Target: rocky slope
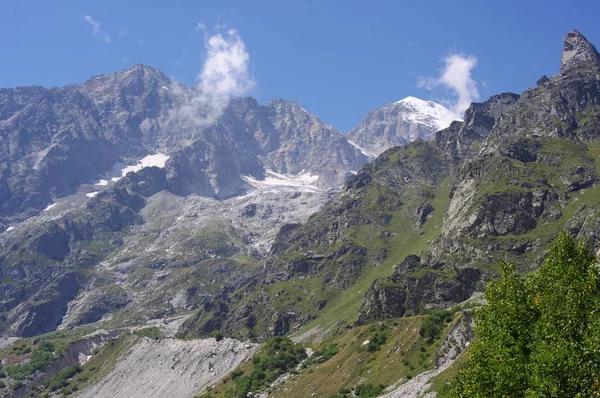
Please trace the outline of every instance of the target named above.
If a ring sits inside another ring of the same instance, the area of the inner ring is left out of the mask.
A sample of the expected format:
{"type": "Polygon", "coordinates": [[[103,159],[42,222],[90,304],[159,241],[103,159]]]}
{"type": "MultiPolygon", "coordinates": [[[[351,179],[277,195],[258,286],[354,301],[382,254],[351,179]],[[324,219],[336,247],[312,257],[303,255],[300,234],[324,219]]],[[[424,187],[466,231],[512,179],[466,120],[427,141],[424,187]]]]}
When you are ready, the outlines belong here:
{"type": "Polygon", "coordinates": [[[228,339],[218,342],[212,339],[186,341],[170,339],[157,340],[143,339],[132,346],[129,352],[119,360],[108,374],[97,383],[79,393],[76,397],[87,398],[119,397],[144,398],[171,396],[176,397],[191,397],[215,383],[224,377],[239,365],[250,358],[260,346],[228,339]]]}
{"type": "Polygon", "coordinates": [[[407,97],[402,100],[371,111],[366,115],[359,125],[347,133],[348,141],[372,156],[377,156],[389,148],[396,146],[404,145],[417,139],[432,140],[436,132],[449,126],[452,121],[461,119],[444,107],[432,101],[426,101],[413,97],[407,97]]]}

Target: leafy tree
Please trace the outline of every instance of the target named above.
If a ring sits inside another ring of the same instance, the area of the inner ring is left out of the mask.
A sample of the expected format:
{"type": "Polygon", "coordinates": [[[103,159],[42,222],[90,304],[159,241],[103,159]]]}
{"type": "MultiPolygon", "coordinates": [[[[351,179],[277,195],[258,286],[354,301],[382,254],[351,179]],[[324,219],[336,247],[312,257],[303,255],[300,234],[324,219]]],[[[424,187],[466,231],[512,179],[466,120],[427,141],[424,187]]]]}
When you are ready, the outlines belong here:
{"type": "Polygon", "coordinates": [[[475,398],[480,397],[493,398],[583,397],[600,396],[600,280],[600,271],[596,264],[596,259],[584,245],[575,243],[566,233],[561,233],[552,246],[543,264],[535,274],[525,278],[517,275],[514,265],[505,263],[501,264],[501,278],[490,283],[486,291],[487,305],[475,313],[476,327],[476,338],[470,348],[471,356],[455,381],[451,396],[475,398]]]}
{"type": "Polygon", "coordinates": [[[536,321],[532,328],[532,336],[530,362],[530,390],[527,397],[590,397],[594,378],[600,376],[600,350],[597,344],[600,331],[598,320],[600,313],[600,272],[596,264],[596,257],[582,244],[577,244],[566,234],[560,235],[540,269],[532,278],[531,294],[535,307],[536,321]]]}

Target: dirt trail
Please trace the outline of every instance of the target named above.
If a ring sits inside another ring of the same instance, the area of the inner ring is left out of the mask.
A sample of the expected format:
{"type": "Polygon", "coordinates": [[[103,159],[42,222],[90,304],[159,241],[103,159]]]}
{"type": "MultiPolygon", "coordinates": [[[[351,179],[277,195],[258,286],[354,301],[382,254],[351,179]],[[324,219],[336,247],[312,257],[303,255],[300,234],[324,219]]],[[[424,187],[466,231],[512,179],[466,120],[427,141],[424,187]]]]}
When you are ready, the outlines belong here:
{"type": "Polygon", "coordinates": [[[204,391],[206,387],[215,383],[252,355],[260,346],[255,344],[250,345],[230,338],[217,343],[215,339],[181,340],[172,339],[152,340],[147,338],[142,340],[120,359],[113,370],[106,375],[100,382],[82,391],[77,397],[82,398],[188,398],[204,391]]]}

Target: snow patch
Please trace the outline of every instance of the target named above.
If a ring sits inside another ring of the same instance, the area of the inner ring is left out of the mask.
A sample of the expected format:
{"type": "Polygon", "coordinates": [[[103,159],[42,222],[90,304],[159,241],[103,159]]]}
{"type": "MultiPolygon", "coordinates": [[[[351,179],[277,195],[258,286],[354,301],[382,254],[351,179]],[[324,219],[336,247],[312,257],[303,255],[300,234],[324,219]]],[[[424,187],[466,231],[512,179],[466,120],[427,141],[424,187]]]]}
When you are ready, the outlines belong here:
{"type": "Polygon", "coordinates": [[[366,149],[360,146],[354,142],[350,140],[347,140],[349,144],[356,148],[357,149],[366,156],[371,158],[375,158],[378,156],[373,152],[369,151],[366,149]]]}
{"type": "Polygon", "coordinates": [[[15,229],[15,227],[11,226],[7,228],[5,232],[8,232],[15,229]]]}
{"type": "Polygon", "coordinates": [[[96,196],[97,194],[98,196],[99,191],[95,191],[97,192],[86,193],[86,196],[90,198],[92,198],[96,196]]]}
{"type": "Polygon", "coordinates": [[[126,176],[130,172],[137,172],[146,167],[155,167],[164,168],[166,163],[170,157],[170,156],[159,153],[153,155],[149,155],[138,161],[138,164],[128,166],[118,161],[112,168],[110,172],[105,175],[105,178],[95,185],[104,185],[108,184],[108,180],[115,182],[126,176]]]}
{"type": "Polygon", "coordinates": [[[99,186],[104,186],[108,185],[109,181],[105,179],[102,179],[94,185],[99,186]]]}
{"type": "Polygon", "coordinates": [[[166,90],[169,91],[171,90],[166,86],[161,86],[161,88],[166,90]]]}
{"type": "Polygon", "coordinates": [[[315,184],[320,176],[314,175],[304,171],[296,175],[286,174],[281,174],[268,169],[265,169],[265,180],[259,180],[251,176],[244,176],[243,180],[253,187],[258,189],[279,188],[291,187],[303,190],[314,191],[321,191],[315,184]]]}
{"type": "Polygon", "coordinates": [[[57,205],[57,203],[52,203],[46,207],[43,211],[47,211],[51,209],[57,205]]]}

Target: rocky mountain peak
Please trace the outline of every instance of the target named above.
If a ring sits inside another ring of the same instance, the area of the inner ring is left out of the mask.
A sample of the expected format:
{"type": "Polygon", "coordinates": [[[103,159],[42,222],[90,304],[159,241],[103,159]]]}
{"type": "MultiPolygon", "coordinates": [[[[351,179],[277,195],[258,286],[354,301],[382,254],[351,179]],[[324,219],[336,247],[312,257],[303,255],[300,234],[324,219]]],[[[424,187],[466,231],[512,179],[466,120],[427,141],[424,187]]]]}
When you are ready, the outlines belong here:
{"type": "Polygon", "coordinates": [[[432,101],[424,100],[410,96],[401,100],[370,111],[356,128],[348,132],[347,136],[352,144],[371,157],[375,157],[393,146],[404,145],[419,138],[426,140],[433,139],[436,131],[443,129],[449,126],[453,120],[461,120],[455,114],[443,106],[432,101]]]}
{"type": "Polygon", "coordinates": [[[112,74],[101,75],[93,77],[83,84],[79,86],[83,91],[93,95],[111,94],[115,91],[123,91],[133,94],[140,95],[145,91],[149,89],[157,89],[163,87],[169,87],[172,83],[168,77],[158,70],[148,66],[140,64],[137,64],[132,67],[112,74]]]}
{"type": "Polygon", "coordinates": [[[564,73],[570,70],[584,66],[591,66],[596,68],[600,68],[600,55],[594,46],[581,33],[576,30],[569,31],[564,40],[564,45],[561,60],[561,73],[564,73]]]}
{"type": "Polygon", "coordinates": [[[280,98],[276,98],[271,100],[270,100],[267,106],[275,111],[279,114],[284,114],[293,115],[297,117],[301,117],[305,118],[310,117],[316,117],[315,115],[307,111],[296,102],[282,99],[280,98]]]}

